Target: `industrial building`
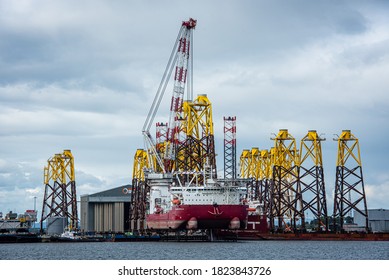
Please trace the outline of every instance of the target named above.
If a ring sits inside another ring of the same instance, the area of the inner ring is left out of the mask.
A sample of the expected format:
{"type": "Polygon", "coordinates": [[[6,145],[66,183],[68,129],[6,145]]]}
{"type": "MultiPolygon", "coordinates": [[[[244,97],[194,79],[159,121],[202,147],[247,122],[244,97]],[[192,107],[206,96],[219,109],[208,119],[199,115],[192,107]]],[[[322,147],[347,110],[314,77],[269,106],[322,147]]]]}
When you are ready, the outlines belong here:
{"type": "Polygon", "coordinates": [[[81,218],[80,216],[81,224],[81,230],[85,232],[123,232],[129,229],[129,216],[131,197],[131,185],[126,185],[93,194],[81,196],[81,218]]]}
{"type": "MultiPolygon", "coordinates": [[[[389,232],[389,209],[368,209],[368,219],[369,229],[373,232],[389,232]]],[[[354,223],[359,225],[364,223],[364,218],[360,213],[356,212],[355,211],[354,218],[354,223]]]]}

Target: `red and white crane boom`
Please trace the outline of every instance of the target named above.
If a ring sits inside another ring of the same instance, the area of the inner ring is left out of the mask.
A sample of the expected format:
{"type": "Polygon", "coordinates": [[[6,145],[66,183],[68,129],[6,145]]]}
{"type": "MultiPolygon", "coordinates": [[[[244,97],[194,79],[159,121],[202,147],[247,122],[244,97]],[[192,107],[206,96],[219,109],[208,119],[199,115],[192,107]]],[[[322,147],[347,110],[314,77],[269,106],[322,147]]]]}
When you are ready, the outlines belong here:
{"type": "Polygon", "coordinates": [[[192,85],[192,50],[191,42],[193,37],[193,30],[196,26],[197,21],[191,18],[189,20],[183,22],[164,73],[160,84],[147,117],[142,130],[148,150],[152,152],[164,173],[172,171],[170,162],[174,160],[175,155],[174,144],[176,144],[177,136],[180,131],[179,117],[182,110],[185,88],[187,82],[188,70],[190,71],[189,78],[189,88],[187,91],[187,100],[193,100],[192,85]],[[150,128],[153,123],[172,73],[174,67],[175,69],[174,82],[167,133],[167,147],[164,160],[162,159],[155,149],[155,142],[150,133],[150,128]]]}

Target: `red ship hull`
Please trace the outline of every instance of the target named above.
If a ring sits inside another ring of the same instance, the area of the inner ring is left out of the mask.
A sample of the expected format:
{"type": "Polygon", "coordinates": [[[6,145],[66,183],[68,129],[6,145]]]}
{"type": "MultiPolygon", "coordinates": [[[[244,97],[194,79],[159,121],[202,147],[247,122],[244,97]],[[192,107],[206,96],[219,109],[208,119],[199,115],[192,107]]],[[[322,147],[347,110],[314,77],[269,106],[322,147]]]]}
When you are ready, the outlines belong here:
{"type": "Polygon", "coordinates": [[[176,205],[169,211],[165,213],[151,214],[147,215],[146,219],[148,228],[156,230],[161,229],[238,229],[246,228],[247,218],[247,205],[216,205],[218,206],[210,205],[176,205]]]}

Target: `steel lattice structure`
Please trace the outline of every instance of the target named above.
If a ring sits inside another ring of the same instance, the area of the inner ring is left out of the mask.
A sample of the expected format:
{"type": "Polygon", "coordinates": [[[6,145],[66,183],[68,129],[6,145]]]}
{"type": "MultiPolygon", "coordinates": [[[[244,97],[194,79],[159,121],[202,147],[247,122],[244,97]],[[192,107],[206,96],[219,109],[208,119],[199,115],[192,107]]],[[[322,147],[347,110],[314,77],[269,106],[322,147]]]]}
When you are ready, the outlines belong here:
{"type": "Polygon", "coordinates": [[[305,218],[307,213],[312,213],[313,218],[317,220],[317,225],[316,230],[319,231],[323,229],[326,231],[328,230],[328,218],[326,196],[322,156],[321,142],[326,139],[320,137],[315,130],[311,130],[307,134],[301,141],[300,148],[300,158],[299,181],[303,207],[302,211],[303,213],[301,225],[304,229],[305,225],[305,218]]]}
{"type": "MultiPolygon", "coordinates": [[[[166,152],[167,140],[167,135],[168,125],[169,124],[160,122],[161,123],[156,123],[156,145],[155,149],[157,153],[157,154],[160,158],[164,158],[164,156],[166,152]]],[[[156,157],[153,161],[153,165],[156,171],[161,172],[162,172],[162,168],[157,164],[156,157]]]]}
{"type": "MultiPolygon", "coordinates": [[[[50,217],[67,217],[67,226],[71,229],[78,229],[77,199],[76,196],[76,187],[74,165],[74,159],[70,150],[64,150],[63,154],[56,154],[48,160],[48,165],[44,169],[44,179],[45,189],[44,194],[40,226],[41,231],[43,231],[43,222],[50,217]]],[[[47,225],[48,228],[51,225],[47,225]]]]}
{"type": "Polygon", "coordinates": [[[269,214],[270,209],[270,198],[271,194],[270,191],[273,179],[272,178],[272,173],[274,153],[274,148],[272,148],[270,153],[268,150],[260,150],[255,147],[250,150],[244,149],[240,157],[240,177],[244,179],[251,179],[250,184],[247,185],[247,199],[254,201],[258,201],[262,206],[262,208],[265,214],[269,214]]]}
{"type": "Polygon", "coordinates": [[[268,215],[270,211],[270,188],[272,184],[272,166],[273,164],[271,154],[272,153],[267,150],[261,150],[260,154],[260,158],[259,165],[260,163],[259,186],[259,200],[261,204],[262,202],[264,213],[268,215]]]}
{"type": "Polygon", "coordinates": [[[175,170],[186,173],[186,177],[184,181],[189,181],[192,177],[191,172],[199,172],[206,169],[211,171],[212,177],[216,178],[216,156],[214,142],[214,137],[212,111],[212,105],[206,95],[198,95],[196,99],[192,102],[188,101],[184,102],[183,111],[183,117],[181,123],[181,131],[185,134],[183,139],[178,142],[176,150],[177,152],[175,164],[175,170]]]}
{"type": "Polygon", "coordinates": [[[343,130],[341,136],[337,139],[333,139],[338,142],[338,151],[336,173],[335,191],[333,216],[334,228],[337,231],[343,231],[344,221],[347,216],[353,217],[353,211],[356,211],[365,217],[365,230],[368,231],[368,216],[362,169],[362,164],[360,154],[359,140],[352,134],[350,130],[343,130]]]}
{"type": "Polygon", "coordinates": [[[193,92],[192,50],[191,43],[193,30],[198,22],[190,17],[189,21],[183,21],[160,84],[147,117],[143,127],[143,133],[148,148],[155,158],[160,169],[164,172],[172,172],[174,169],[175,157],[177,153],[176,148],[180,144],[181,124],[185,88],[188,80],[187,100],[193,100],[193,92]],[[169,120],[166,133],[167,139],[165,146],[164,156],[162,158],[156,150],[156,146],[150,132],[152,124],[158,110],[166,88],[172,73],[175,68],[173,91],[171,102],[169,120]]]}
{"type": "Polygon", "coordinates": [[[237,171],[236,154],[236,116],[232,117],[224,117],[224,179],[234,179],[238,178],[236,173],[237,171]]]}
{"type": "Polygon", "coordinates": [[[249,178],[253,178],[253,182],[250,189],[248,190],[249,198],[250,199],[254,201],[258,201],[261,197],[259,180],[260,178],[261,159],[260,154],[260,150],[255,147],[251,149],[251,157],[249,171],[249,178]]]}
{"type": "Polygon", "coordinates": [[[145,138],[146,149],[137,151],[134,159],[133,182],[133,190],[131,204],[131,230],[144,231],[149,187],[147,175],[143,174],[143,169],[147,166],[151,172],[157,172],[167,174],[179,174],[181,182],[187,182],[196,175],[196,182],[200,183],[210,176],[216,179],[216,158],[212,114],[212,106],[206,95],[199,95],[193,100],[192,42],[192,33],[197,24],[196,20],[190,18],[189,21],[183,21],[178,35],[159,87],[143,127],[143,134],[145,138]],[[156,142],[151,135],[150,129],[158,110],[174,68],[174,79],[172,99],[171,98],[169,120],[167,124],[157,122],[156,131],[156,142]],[[187,87],[187,100],[184,102],[184,92],[187,87]]]}
{"type": "Polygon", "coordinates": [[[299,189],[298,178],[298,168],[299,166],[297,150],[295,138],[289,134],[287,129],[281,129],[275,139],[273,173],[272,175],[273,179],[271,188],[270,201],[270,226],[272,230],[283,230],[288,231],[297,229],[297,220],[301,218],[303,214],[302,209],[302,203],[301,190],[299,189]],[[276,221],[278,222],[276,226],[276,221]]]}
{"type": "Polygon", "coordinates": [[[149,163],[147,151],[142,149],[138,149],[135,154],[134,158],[132,184],[132,190],[130,208],[130,224],[129,222],[130,231],[137,231],[142,234],[143,234],[146,228],[145,218],[148,200],[147,199],[147,195],[149,191],[149,188],[145,181],[145,175],[144,170],[149,167],[149,163]]]}
{"type": "Polygon", "coordinates": [[[240,164],[239,162],[240,168],[240,177],[245,179],[250,178],[250,173],[251,155],[250,150],[246,149],[244,149],[241,154],[240,159],[240,164]]]}

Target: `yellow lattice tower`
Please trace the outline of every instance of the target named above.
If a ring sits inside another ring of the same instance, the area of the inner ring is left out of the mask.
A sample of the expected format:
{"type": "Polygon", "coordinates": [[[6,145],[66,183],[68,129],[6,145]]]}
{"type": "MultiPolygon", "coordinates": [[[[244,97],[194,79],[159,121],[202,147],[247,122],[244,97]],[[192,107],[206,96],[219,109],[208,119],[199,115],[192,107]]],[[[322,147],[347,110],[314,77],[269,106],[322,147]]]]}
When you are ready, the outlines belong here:
{"type": "Polygon", "coordinates": [[[273,178],[270,199],[270,220],[272,229],[276,231],[275,220],[278,219],[278,230],[285,226],[285,230],[291,230],[290,225],[294,231],[297,227],[297,221],[302,215],[302,209],[301,192],[297,183],[298,181],[298,171],[299,165],[298,156],[295,138],[289,134],[287,129],[281,129],[278,134],[273,140],[275,140],[274,153],[273,178]],[[290,219],[290,224],[286,221],[290,219]]]}
{"type": "Polygon", "coordinates": [[[272,166],[271,156],[271,152],[265,149],[260,151],[260,155],[259,182],[259,200],[263,205],[264,212],[268,214],[269,212],[269,207],[270,203],[269,199],[270,195],[271,180],[272,166]]]}
{"type": "Polygon", "coordinates": [[[260,156],[259,163],[259,180],[262,180],[266,178],[268,176],[266,175],[268,172],[268,162],[270,159],[269,153],[268,150],[260,150],[260,153],[259,158],[260,156]]]}
{"type": "Polygon", "coordinates": [[[46,168],[44,166],[44,180],[45,188],[43,202],[41,221],[41,231],[43,231],[43,222],[50,217],[65,217],[67,221],[67,226],[71,229],[78,229],[77,201],[74,165],[74,159],[70,150],[64,150],[63,154],[56,154],[52,157],[48,159],[46,168]]]}
{"type": "Polygon", "coordinates": [[[148,152],[143,149],[137,149],[134,156],[133,169],[132,179],[137,179],[140,181],[144,181],[145,179],[144,169],[149,167],[148,152]]]}
{"type": "Polygon", "coordinates": [[[336,173],[335,191],[333,219],[334,223],[334,229],[338,231],[343,231],[344,221],[347,216],[353,218],[353,211],[355,211],[362,215],[365,219],[364,224],[365,230],[368,231],[368,216],[362,169],[362,163],[360,153],[359,140],[352,134],[350,130],[343,130],[341,136],[337,139],[333,139],[338,142],[338,151],[336,173]]]}
{"type": "Polygon", "coordinates": [[[240,159],[240,177],[245,179],[250,178],[250,169],[251,155],[250,150],[246,149],[244,149],[241,154],[240,159]]]}
{"type": "Polygon", "coordinates": [[[252,181],[248,187],[248,199],[251,200],[258,200],[260,195],[259,180],[261,164],[261,156],[259,148],[255,147],[253,147],[250,151],[250,157],[248,167],[248,178],[252,179],[252,181]]]}
{"type": "Polygon", "coordinates": [[[206,95],[198,95],[196,99],[192,102],[186,100],[183,105],[183,110],[182,127],[181,131],[185,134],[183,139],[179,139],[176,160],[176,165],[175,169],[179,171],[190,172],[199,172],[206,169],[210,169],[213,177],[216,177],[216,159],[214,143],[214,134],[212,114],[212,105],[206,95]]]}
{"type": "Polygon", "coordinates": [[[269,165],[269,172],[267,174],[267,178],[272,181],[273,179],[273,170],[275,159],[276,151],[275,147],[271,147],[269,156],[270,160],[269,165]]]}
{"type": "Polygon", "coordinates": [[[305,227],[305,213],[312,213],[313,217],[317,222],[316,230],[318,231],[323,229],[328,230],[328,219],[325,187],[322,154],[321,142],[326,139],[321,138],[315,130],[310,130],[301,141],[300,148],[300,158],[299,181],[303,204],[302,227],[305,227]]]}
{"type": "Polygon", "coordinates": [[[130,231],[137,231],[143,233],[145,229],[145,219],[146,215],[147,199],[148,187],[145,181],[145,169],[149,168],[149,160],[147,151],[143,149],[137,149],[134,156],[133,168],[132,191],[131,195],[130,212],[130,231]]]}
{"type": "Polygon", "coordinates": [[[259,148],[255,147],[253,147],[250,152],[251,154],[251,159],[249,169],[249,177],[254,179],[254,180],[258,181],[260,176],[261,160],[261,156],[259,148]]]}
{"type": "Polygon", "coordinates": [[[187,102],[188,107],[185,109],[188,116],[187,118],[187,122],[185,130],[187,136],[191,136],[200,139],[205,135],[214,135],[213,125],[212,110],[212,105],[210,101],[207,97],[207,95],[198,95],[196,99],[192,102],[187,102]]]}

